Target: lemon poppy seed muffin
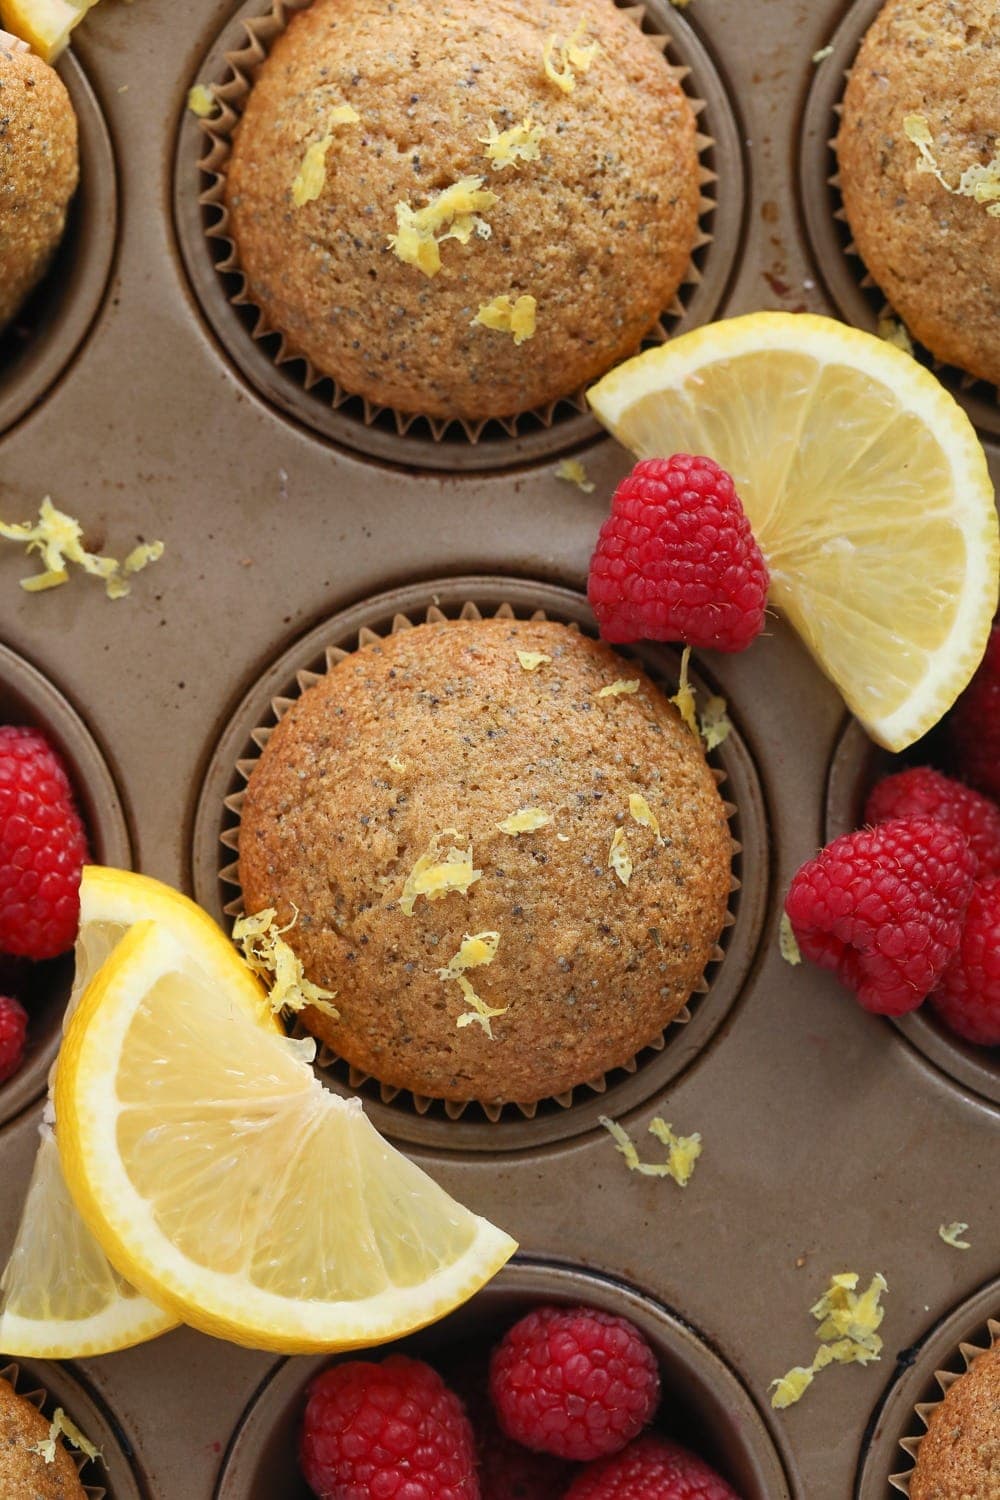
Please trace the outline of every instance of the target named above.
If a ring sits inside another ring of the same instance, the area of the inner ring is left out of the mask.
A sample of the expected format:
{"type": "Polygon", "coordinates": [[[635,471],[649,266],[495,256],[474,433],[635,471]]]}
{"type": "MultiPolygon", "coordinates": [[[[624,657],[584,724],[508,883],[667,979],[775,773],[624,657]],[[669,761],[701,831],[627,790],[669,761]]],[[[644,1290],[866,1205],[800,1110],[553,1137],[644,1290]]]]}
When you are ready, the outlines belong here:
{"type": "Polygon", "coordinates": [[[377,404],[449,419],[507,416],[571,393],[632,351],[671,302],[688,266],[697,231],[699,188],[694,112],[660,51],[611,0],[437,0],[315,0],[310,8],[293,16],[261,66],[235,134],[226,183],[229,229],[250,298],[317,370],[377,404]]]}
{"type": "Polygon", "coordinates": [[[30,1402],[18,1395],[6,1380],[0,1379],[0,1493],[4,1500],[86,1500],[86,1495],[75,1464],[61,1442],[56,1440],[53,1462],[47,1463],[44,1454],[34,1450],[46,1442],[50,1434],[50,1423],[30,1402]]]}
{"type": "Polygon", "coordinates": [[[966,1373],[950,1386],[942,1402],[932,1410],[928,1430],[920,1442],[909,1490],[910,1500],[995,1500],[1000,1493],[1000,1344],[976,1357],[966,1373]]]}
{"type": "Polygon", "coordinates": [[[1000,0],[888,0],[865,36],[847,86],[837,144],[841,190],[853,238],[869,272],[915,338],[941,360],[1000,386],[1000,220],[988,211],[997,205],[974,180],[993,161],[992,186],[1000,191],[1000,0]],[[914,135],[922,137],[926,155],[922,154],[914,135]],[[932,159],[945,183],[929,169],[932,159]]]}
{"type": "Polygon", "coordinates": [[[65,230],[67,209],[78,182],[78,132],[76,116],[66,89],[56,72],[34,54],[0,42],[0,202],[0,331],[8,323],[45,273],[65,230]]]}
{"type": "Polygon", "coordinates": [[[675,1017],[703,975],[723,925],[731,883],[731,840],[723,804],[701,749],[665,696],[632,663],[559,623],[493,620],[422,625],[358,649],[303,694],[277,725],[251,775],[241,813],[239,872],[248,914],[273,907],[310,980],[336,992],[337,1020],[314,1009],[305,1011],[308,1027],[351,1063],[385,1084],[442,1099],[529,1103],[566,1090],[627,1062],[675,1017]]]}

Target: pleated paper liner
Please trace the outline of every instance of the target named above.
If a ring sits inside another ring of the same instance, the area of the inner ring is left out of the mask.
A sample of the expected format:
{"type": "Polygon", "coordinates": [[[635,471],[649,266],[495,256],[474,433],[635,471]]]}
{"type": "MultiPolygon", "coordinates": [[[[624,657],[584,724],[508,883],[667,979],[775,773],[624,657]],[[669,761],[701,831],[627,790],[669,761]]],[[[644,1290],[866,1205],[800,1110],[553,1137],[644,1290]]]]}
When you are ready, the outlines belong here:
{"type": "MultiPolygon", "coordinates": [[[[207,141],[198,168],[209,184],[200,195],[202,235],[206,237],[217,278],[223,279],[230,306],[243,312],[242,338],[226,343],[236,359],[245,354],[248,336],[277,368],[287,372],[310,401],[297,403],[294,413],[329,434],[352,440],[343,427],[335,434],[321,413],[343,413],[361,430],[353,441],[368,448],[361,435],[366,429],[424,441],[431,450],[423,461],[438,468],[447,461],[449,444],[461,454],[469,445],[535,434],[551,434],[562,425],[585,417],[586,432],[566,433],[570,443],[596,431],[588,412],[583,387],[545,405],[506,417],[475,420],[444,418],[381,406],[344,388],[338,381],[319,372],[289,338],[273,327],[249,294],[229,228],[229,215],[224,199],[227,167],[233,134],[258,71],[274,41],[297,11],[307,9],[313,0],[274,0],[267,14],[242,18],[246,39],[239,49],[224,52],[225,75],[211,87],[221,112],[199,123],[207,141]]],[[[691,258],[679,291],[641,344],[645,348],[665,341],[680,328],[708,320],[722,292],[728,266],[717,276],[706,277],[717,206],[712,190],[717,179],[715,123],[710,117],[697,135],[700,189],[698,230],[691,258]]],[[[616,2],[666,55],[670,47],[681,54],[674,37],[659,29],[671,7],[662,0],[648,0],[644,6],[616,2]]],[[[672,73],[685,90],[696,117],[706,112],[706,100],[693,92],[692,69],[685,61],[670,64],[672,73]]],[[[740,163],[733,129],[725,167],[727,191],[742,196],[740,163]]],[[[700,73],[711,67],[692,33],[692,52],[699,52],[700,73]]],[[[724,100],[721,84],[707,91],[724,100]]]]}
{"type": "MultiPolygon", "coordinates": [[[[433,1109],[449,1121],[458,1121],[470,1110],[493,1124],[518,1115],[532,1121],[540,1110],[568,1111],[581,1096],[603,1095],[614,1078],[633,1074],[667,1045],[668,1033],[689,1023],[724,959],[729,930],[733,927],[741,882],[735,872],[731,876],[732,899],[725,916],[721,942],[715,945],[708,965],[691,998],[669,1024],[621,1067],[609,1073],[602,1073],[566,1091],[541,1102],[493,1104],[476,1101],[439,1100],[385,1084],[348,1063],[324,1044],[320,1044],[317,1067],[351,1090],[374,1091],[381,1104],[404,1108],[424,1117],[433,1109]]],[[[246,783],[275,726],[300,695],[320,680],[324,672],[304,668],[296,671],[286,693],[272,698],[268,720],[252,728],[250,753],[236,761],[238,779],[246,783]]],[[[240,818],[245,792],[238,790],[225,798],[225,806],[233,819],[221,834],[221,843],[229,857],[238,849],[240,818]]],[[[396,614],[387,633],[410,629],[417,623],[448,623],[449,617],[434,604],[424,610],[396,614]]],[[[235,892],[224,906],[225,915],[233,920],[244,912],[237,859],[220,869],[219,879],[235,892]]],[[[495,611],[494,618],[543,620],[554,616],[541,609],[519,617],[511,604],[503,601],[495,611]]],[[[481,620],[484,615],[475,600],[465,600],[458,609],[458,620],[481,620]]],[[[338,646],[328,646],[324,654],[327,671],[352,653],[338,646]]],[[[369,627],[359,629],[357,647],[376,643],[383,636],[369,627]]],[[[711,767],[718,785],[727,780],[725,769],[711,767]]],[[[728,800],[724,804],[728,818],[734,819],[738,808],[728,800]]],[[[733,839],[733,859],[742,853],[742,843],[733,839]]],[[[568,621],[569,629],[579,629],[578,622],[568,621]]],[[[308,1034],[300,1025],[298,1034],[308,1034]]]]}
{"type": "MultiPolygon", "coordinates": [[[[65,1407],[62,1399],[55,1396],[39,1381],[33,1370],[30,1374],[17,1361],[4,1365],[0,1360],[0,1378],[6,1381],[16,1393],[39,1411],[50,1422],[57,1407],[63,1405],[70,1420],[76,1420],[76,1415],[65,1407]]],[[[62,1444],[75,1465],[88,1500],[113,1500],[111,1493],[99,1480],[104,1477],[100,1472],[103,1466],[100,1460],[91,1460],[63,1439],[62,1444]]],[[[87,1438],[96,1444],[97,1440],[81,1423],[77,1423],[87,1438]]],[[[5,1496],[2,1500],[19,1500],[18,1496],[5,1496]]]]}
{"type": "Polygon", "coordinates": [[[939,1400],[918,1403],[914,1408],[913,1429],[920,1425],[924,1430],[901,1439],[899,1444],[912,1462],[910,1467],[889,1476],[889,1483],[898,1491],[908,1496],[921,1443],[935,1411],[941,1404],[950,1387],[967,1372],[978,1357],[1000,1344],[1000,1321],[989,1318],[984,1331],[986,1343],[965,1341],[959,1344],[954,1364],[960,1359],[964,1368],[959,1370],[944,1368],[934,1370],[934,1379],[942,1394],[939,1400]]]}
{"type": "MultiPolygon", "coordinates": [[[[882,6],[883,0],[857,0],[833,35],[830,52],[816,66],[803,123],[800,156],[800,186],[808,231],[826,287],[846,320],[873,333],[884,319],[900,320],[869,272],[853,239],[844,209],[835,147],[845,84],[862,38],[882,6]]],[[[1000,388],[940,360],[914,339],[914,356],[935,374],[981,431],[1000,437],[1000,388]]]]}

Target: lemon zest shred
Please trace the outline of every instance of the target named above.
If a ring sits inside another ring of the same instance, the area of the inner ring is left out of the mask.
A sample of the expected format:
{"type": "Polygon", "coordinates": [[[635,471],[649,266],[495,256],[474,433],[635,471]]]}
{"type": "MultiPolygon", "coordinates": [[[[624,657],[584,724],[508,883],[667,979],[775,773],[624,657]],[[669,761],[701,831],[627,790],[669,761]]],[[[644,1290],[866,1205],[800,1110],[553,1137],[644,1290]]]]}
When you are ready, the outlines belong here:
{"type": "Polygon", "coordinates": [[[334,130],[337,125],[359,123],[360,117],[352,105],[342,104],[331,109],[327,120],[326,133],[307,147],[291,189],[293,205],[300,207],[319,198],[323,191],[326,181],[326,161],[327,153],[334,140],[334,130]]]}
{"type": "Polygon", "coordinates": [[[387,763],[390,769],[397,773],[404,773],[407,768],[406,763],[396,755],[390,756],[387,763]]]}
{"type": "Polygon", "coordinates": [[[585,466],[579,459],[563,458],[556,467],[555,474],[558,479],[574,484],[584,493],[592,493],[596,487],[594,482],[589,479],[585,466]]]}
{"type": "Polygon", "coordinates": [[[883,1342],[877,1331],[885,1317],[880,1296],[889,1289],[881,1273],[875,1273],[866,1291],[859,1295],[856,1289],[860,1278],[856,1272],[834,1274],[828,1288],[809,1311],[819,1325],[815,1333],[820,1344],[811,1366],[795,1366],[783,1376],[771,1382],[773,1409],[784,1409],[798,1401],[813,1382],[814,1375],[834,1362],[867,1364],[880,1358],[883,1342]]]}
{"type": "Polygon", "coordinates": [[[828,45],[815,52],[812,56],[811,61],[815,64],[819,64],[832,54],[834,50],[833,45],[828,45]]]}
{"type": "Polygon", "coordinates": [[[519,295],[513,303],[509,295],[503,294],[494,298],[489,302],[481,304],[474,318],[470,320],[470,326],[481,325],[491,330],[511,333],[516,347],[535,336],[537,300],[529,294],[519,295]]]}
{"type": "Polygon", "coordinates": [[[994,155],[988,163],[975,163],[964,169],[957,184],[952,187],[941,170],[933,151],[933,138],[926,115],[915,113],[904,116],[903,131],[919,153],[917,171],[931,174],[949,194],[966,197],[983,206],[991,216],[1000,217],[1000,134],[994,139],[994,155]]]}
{"type": "Polygon", "coordinates": [[[600,48],[600,44],[596,39],[584,45],[583,41],[589,21],[585,18],[580,21],[567,41],[563,43],[558,33],[549,34],[544,45],[542,57],[543,70],[547,78],[567,95],[576,88],[576,73],[587,73],[600,48]]]}
{"type": "Polygon", "coordinates": [[[645,797],[639,793],[632,793],[629,797],[629,812],[634,821],[641,826],[647,827],[652,831],[658,843],[662,845],[664,841],[661,835],[658,821],[651,809],[645,797]]]}
{"type": "Polygon", "coordinates": [[[216,113],[219,107],[218,102],[210,89],[202,84],[196,84],[190,88],[187,97],[187,109],[199,118],[207,118],[216,113]]]}
{"type": "Polygon", "coordinates": [[[780,954],[784,961],[793,966],[800,965],[802,957],[789,916],[783,910],[780,921],[778,937],[780,954]]]}
{"type": "Polygon", "coordinates": [[[900,319],[886,315],[879,318],[877,329],[877,333],[880,338],[909,354],[914,356],[914,348],[912,340],[906,327],[900,319]]]}
{"type": "Polygon", "coordinates": [[[971,1243],[960,1238],[970,1227],[968,1223],[956,1221],[946,1225],[942,1224],[938,1230],[938,1234],[944,1243],[957,1250],[967,1250],[971,1248],[971,1243]]]}
{"type": "Polygon", "coordinates": [[[471,886],[481,878],[482,872],[473,868],[472,842],[455,829],[446,829],[440,834],[433,835],[428,850],[418,858],[405,881],[399,901],[400,908],[404,915],[413,916],[416,899],[422,895],[429,901],[440,899],[453,892],[466,894],[471,886]],[[441,842],[444,838],[451,840],[442,857],[441,842]]]}
{"type": "Polygon", "coordinates": [[[25,543],[28,552],[41,554],[43,570],[19,581],[26,592],[41,592],[68,582],[68,563],[76,564],[85,572],[104,580],[107,596],[111,599],[126,597],[130,591],[129,577],[160,558],[165,550],[163,541],[136,546],[121,563],[116,558],[89,553],[83,546],[81,525],[75,518],[57,508],[47,495],[41,502],[37,523],[0,523],[0,537],[25,543]]]}
{"type": "Polygon", "coordinates": [[[523,670],[530,673],[537,671],[543,665],[551,663],[552,657],[546,653],[517,650],[516,654],[520,665],[523,670]]]}
{"type": "Polygon", "coordinates": [[[553,817],[542,809],[529,807],[520,809],[495,825],[498,831],[513,836],[534,832],[553,823],[553,817]]]}
{"type": "Polygon", "coordinates": [[[725,698],[714,694],[708,700],[704,710],[700,717],[700,733],[707,753],[716,748],[727,739],[733,727],[727,713],[727,704],[725,698]]]}
{"type": "Polygon", "coordinates": [[[633,694],[639,691],[639,679],[618,679],[613,682],[602,687],[595,695],[598,699],[608,697],[614,697],[633,694]]]}
{"type": "Polygon", "coordinates": [[[485,147],[484,153],[491,163],[492,170],[499,171],[509,166],[517,168],[519,161],[535,161],[540,153],[540,144],[544,137],[544,127],[533,122],[529,113],[521,123],[501,132],[491,117],[488,123],[488,135],[476,139],[485,147]]]}
{"type": "Polygon", "coordinates": [[[480,215],[498,201],[496,194],[483,186],[484,180],[481,176],[468,176],[443,189],[422,208],[416,209],[406,202],[396,203],[397,233],[388,237],[388,245],[402,262],[415,266],[430,278],[441,270],[440,242],[451,237],[466,244],[474,232],[487,239],[492,229],[480,215]]]}
{"type": "Polygon", "coordinates": [[[702,1142],[699,1132],[686,1137],[676,1135],[671,1126],[660,1117],[654,1117],[647,1129],[655,1139],[668,1148],[667,1161],[657,1163],[645,1163],[640,1160],[637,1149],[628,1134],[619,1123],[605,1116],[599,1116],[599,1122],[610,1134],[630,1171],[653,1177],[671,1177],[681,1188],[685,1187],[693,1174],[696,1163],[702,1152],[702,1142]]]}
{"type": "Polygon", "coordinates": [[[685,646],[682,655],[678,691],[669,700],[678,710],[692,734],[698,739],[699,732],[695,709],[695,693],[690,683],[688,674],[691,651],[690,646],[685,646]]]}
{"type": "Polygon", "coordinates": [[[90,1460],[95,1460],[101,1457],[101,1450],[88,1439],[66,1414],[62,1407],[57,1407],[50,1423],[48,1437],[35,1444],[28,1444],[28,1451],[40,1455],[47,1465],[54,1463],[56,1458],[57,1441],[61,1435],[90,1460]]]}
{"type": "Polygon", "coordinates": [[[333,1019],[339,1019],[339,1012],[331,1003],[337,992],[327,990],[311,982],[305,975],[301,959],[283,939],[283,934],[294,926],[298,918],[297,910],[290,922],[283,926],[276,925],[276,908],[266,908],[255,914],[240,916],[233,925],[233,940],[241,947],[247,967],[267,984],[269,1005],[277,1015],[286,1010],[297,1013],[309,1005],[333,1019]]]}
{"type": "Polygon", "coordinates": [[[627,837],[623,828],[617,827],[614,833],[609,852],[609,862],[616,875],[623,885],[628,886],[633,872],[633,863],[629,849],[627,837]]]}
{"type": "Polygon", "coordinates": [[[505,1014],[509,1007],[491,1007],[479,996],[466,976],[465,970],[486,966],[492,963],[499,947],[500,933],[494,930],[464,936],[458,950],[443,968],[436,970],[439,979],[456,981],[470,1009],[460,1015],[455,1022],[459,1029],[478,1023],[490,1040],[494,1039],[491,1023],[492,1018],[505,1014]]]}

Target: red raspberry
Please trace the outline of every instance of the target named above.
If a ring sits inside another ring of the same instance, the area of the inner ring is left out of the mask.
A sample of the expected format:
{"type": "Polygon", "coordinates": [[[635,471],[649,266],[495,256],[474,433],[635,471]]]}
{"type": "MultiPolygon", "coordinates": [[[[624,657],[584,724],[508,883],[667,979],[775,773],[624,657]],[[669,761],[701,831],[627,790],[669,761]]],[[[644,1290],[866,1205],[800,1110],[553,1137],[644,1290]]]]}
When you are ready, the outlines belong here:
{"type": "Polygon", "coordinates": [[[74,945],[79,919],[79,888],[82,867],[88,857],[86,836],[62,761],[40,732],[27,727],[0,725],[0,951],[37,960],[55,957],[74,945]]]}
{"type": "Polygon", "coordinates": [[[958,769],[961,775],[984,792],[1000,800],[1000,620],[993,625],[982,662],[967,688],[959,698],[948,720],[949,734],[958,769]]]}
{"type": "Polygon", "coordinates": [[[744,650],[763,627],[769,572],[729,475],[709,458],[678,454],[668,459],[642,460],[618,486],[613,497],[611,515],[602,527],[590,565],[588,596],[605,640],[617,643],[647,640],[683,641],[695,647],[730,652],[744,650]]]}
{"type": "Polygon", "coordinates": [[[474,1432],[482,1500],[552,1500],[563,1495],[577,1467],[549,1454],[530,1451],[511,1440],[500,1429],[487,1391],[487,1372],[483,1361],[473,1356],[463,1358],[457,1363],[445,1367],[443,1373],[450,1386],[461,1393],[474,1432]]]}
{"type": "Polygon", "coordinates": [[[800,868],[793,879],[784,905],[803,956],[834,971],[868,1011],[898,1016],[918,1006],[936,984],[958,946],[961,926],[971,893],[975,861],[963,833],[946,824],[925,817],[894,820],[841,836],[800,868]]]}
{"type": "Polygon", "coordinates": [[[512,1326],[492,1355],[490,1370],[490,1393],[502,1431],[524,1446],[582,1462],[616,1452],[650,1423],[659,1402],[659,1375],[655,1355],[640,1332],[627,1320],[588,1308],[540,1307],[512,1326]]]}
{"type": "Polygon", "coordinates": [[[460,1401],[426,1363],[396,1354],[379,1363],[351,1361],[333,1366],[315,1379],[310,1387],[300,1445],[300,1462],[306,1480],[320,1500],[480,1500],[472,1431],[460,1401]]]}
{"type": "Polygon", "coordinates": [[[943,974],[937,990],[930,996],[930,1003],[945,1025],[964,1039],[983,1046],[1000,1046],[1000,877],[994,876],[976,884],[969,903],[958,950],[943,974]]]}
{"type": "Polygon", "coordinates": [[[907,817],[931,817],[948,823],[965,834],[976,861],[976,879],[1000,873],[1000,807],[977,792],[929,767],[917,767],[888,776],[876,785],[869,796],[865,810],[865,822],[877,825],[891,819],[907,817]]]}
{"type": "Polygon", "coordinates": [[[678,1444],[651,1433],[637,1440],[612,1458],[590,1465],[579,1475],[566,1493],[564,1500],[740,1500],[735,1491],[705,1462],[678,1444]]]}
{"type": "Polygon", "coordinates": [[[5,1082],[19,1070],[24,1056],[28,1018],[26,1012],[16,999],[0,995],[0,1083],[5,1082]]]}

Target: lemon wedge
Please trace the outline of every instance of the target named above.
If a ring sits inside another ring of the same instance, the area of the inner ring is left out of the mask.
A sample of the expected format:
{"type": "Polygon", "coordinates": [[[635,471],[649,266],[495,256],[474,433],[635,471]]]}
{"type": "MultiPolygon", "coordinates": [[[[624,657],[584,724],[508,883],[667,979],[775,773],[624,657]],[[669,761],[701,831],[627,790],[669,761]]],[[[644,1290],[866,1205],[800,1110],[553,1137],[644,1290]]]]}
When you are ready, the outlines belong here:
{"type": "Polygon", "coordinates": [[[896,752],[914,742],[941,718],[967,683],[982,657],[998,598],[998,518],[985,457],[968,418],[935,378],[911,357],[883,340],[826,318],[766,311],[708,325],[620,365],[588,392],[589,402],[604,425],[640,458],[687,452],[710,456],[731,474],[771,572],[771,597],[875,741],[896,752]]]}
{"type": "Polygon", "coordinates": [[[66,47],[71,32],[97,0],[0,0],[0,27],[25,41],[47,64],[53,62],[66,47]]]}
{"type": "Polygon", "coordinates": [[[510,1237],[456,1203],[430,1177],[384,1141],[366,1119],[359,1100],[339,1098],[321,1086],[296,1043],[253,1024],[230,984],[201,970],[192,954],[159,924],[139,923],[124,937],[85,994],[68,1028],[57,1070],[55,1097],[62,1168],[77,1206],[119,1274],[155,1302],[204,1332],[245,1345],[286,1353],[347,1349],[390,1340],[437,1319],[474,1293],[515,1251],[510,1237]]]}
{"type": "MultiPolygon", "coordinates": [[[[65,1184],[53,1130],[47,1121],[42,1127],[40,1144],[13,1250],[0,1281],[0,1349],[12,1356],[44,1358],[78,1358],[104,1353],[143,1342],[176,1326],[177,1318],[146,1299],[117,1274],[79,1214],[65,1184]]],[[[274,1032],[281,1031],[264,993],[217,925],[193,902],[149,876],[92,866],[83,870],[80,893],[81,913],[74,980],[66,1014],[66,1025],[92,979],[126,932],[137,922],[153,919],[187,948],[218,981],[231,986],[241,1008],[260,1025],[274,1032]]]]}

